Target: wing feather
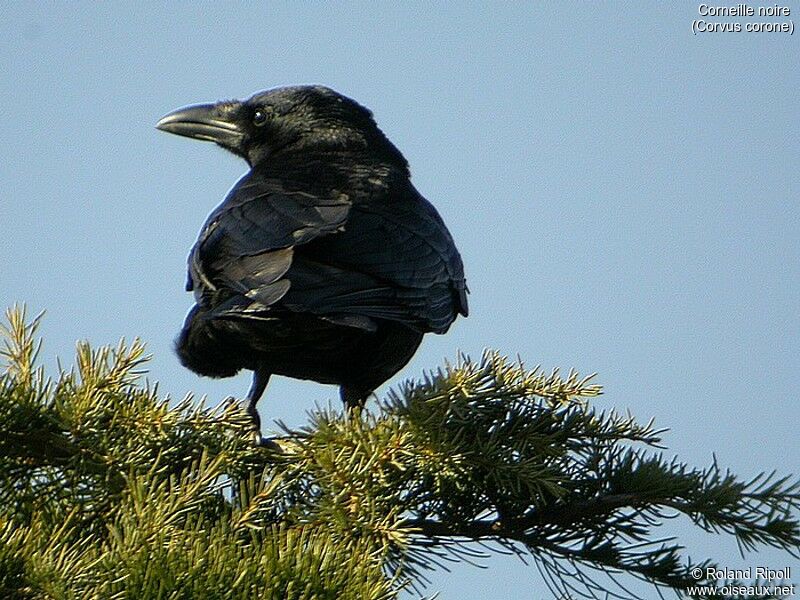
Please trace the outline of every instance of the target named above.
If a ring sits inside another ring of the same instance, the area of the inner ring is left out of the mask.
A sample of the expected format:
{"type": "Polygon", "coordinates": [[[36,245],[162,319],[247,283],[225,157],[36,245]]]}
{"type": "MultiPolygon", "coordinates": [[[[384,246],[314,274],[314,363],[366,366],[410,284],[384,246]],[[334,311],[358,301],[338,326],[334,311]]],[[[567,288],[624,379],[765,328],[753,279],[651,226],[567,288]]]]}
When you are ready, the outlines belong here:
{"type": "Polygon", "coordinates": [[[467,314],[463,265],[451,237],[435,209],[409,184],[389,196],[360,202],[338,192],[314,194],[289,190],[278,180],[251,173],[239,181],[222,204],[209,217],[189,258],[190,285],[200,302],[223,304],[225,317],[254,315],[276,308],[315,314],[332,322],[364,329],[375,329],[374,319],[396,320],[423,331],[445,332],[458,313],[467,314]],[[232,294],[244,299],[228,301],[232,294]]]}

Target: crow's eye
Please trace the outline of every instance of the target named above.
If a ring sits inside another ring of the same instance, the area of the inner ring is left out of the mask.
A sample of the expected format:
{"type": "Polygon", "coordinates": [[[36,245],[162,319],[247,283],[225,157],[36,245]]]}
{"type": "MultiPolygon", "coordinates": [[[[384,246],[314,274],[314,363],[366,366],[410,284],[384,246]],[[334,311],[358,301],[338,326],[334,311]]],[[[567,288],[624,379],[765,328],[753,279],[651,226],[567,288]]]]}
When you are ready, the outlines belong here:
{"type": "Polygon", "coordinates": [[[255,126],[260,127],[266,123],[268,119],[268,114],[266,110],[262,109],[257,109],[253,114],[253,122],[255,126]]]}

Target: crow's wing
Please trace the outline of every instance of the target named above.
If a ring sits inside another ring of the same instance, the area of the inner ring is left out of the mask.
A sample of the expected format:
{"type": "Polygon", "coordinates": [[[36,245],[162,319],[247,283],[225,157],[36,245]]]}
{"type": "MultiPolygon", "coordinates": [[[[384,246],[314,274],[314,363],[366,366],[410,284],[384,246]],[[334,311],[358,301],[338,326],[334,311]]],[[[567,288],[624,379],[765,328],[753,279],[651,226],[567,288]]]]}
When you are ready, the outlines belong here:
{"type": "Polygon", "coordinates": [[[244,177],[209,218],[190,256],[190,286],[200,301],[216,303],[215,315],[228,317],[261,318],[273,307],[311,313],[340,324],[373,330],[375,318],[399,321],[423,331],[445,332],[458,313],[467,314],[466,291],[461,260],[448,231],[433,207],[408,184],[391,197],[353,203],[347,195],[335,192],[327,196],[288,190],[278,181],[251,174],[244,177]]]}
{"type": "Polygon", "coordinates": [[[371,197],[369,202],[353,203],[343,233],[318,238],[296,250],[295,261],[287,276],[293,285],[283,300],[284,304],[318,314],[360,315],[400,321],[423,331],[445,332],[459,313],[466,315],[468,311],[462,261],[449,233],[437,212],[410,184],[382,201],[371,197]]]}
{"type": "Polygon", "coordinates": [[[262,310],[276,303],[285,295],[291,284],[283,277],[291,265],[295,246],[306,243],[317,237],[341,230],[351,206],[350,199],[344,194],[333,192],[327,197],[287,189],[278,180],[260,177],[251,172],[238,182],[221,205],[209,216],[189,257],[189,279],[186,290],[193,290],[199,303],[215,302],[209,299],[230,296],[227,292],[243,295],[252,302],[249,306],[238,302],[229,309],[240,312],[247,306],[249,312],[262,310]]]}

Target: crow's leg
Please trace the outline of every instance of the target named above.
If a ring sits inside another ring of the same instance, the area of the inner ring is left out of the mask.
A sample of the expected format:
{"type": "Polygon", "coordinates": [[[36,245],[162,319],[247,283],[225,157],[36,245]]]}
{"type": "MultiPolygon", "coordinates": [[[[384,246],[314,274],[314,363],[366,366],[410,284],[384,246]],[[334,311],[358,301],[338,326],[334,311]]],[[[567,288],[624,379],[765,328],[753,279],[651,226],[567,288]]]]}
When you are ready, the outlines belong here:
{"type": "Polygon", "coordinates": [[[251,416],[256,433],[260,440],[261,426],[260,416],[257,410],[256,405],[263,394],[270,379],[271,373],[261,369],[254,370],[252,384],[247,395],[247,405],[246,412],[251,416]]]}
{"type": "Polygon", "coordinates": [[[363,408],[368,397],[373,393],[372,390],[368,390],[342,385],[340,388],[340,396],[342,401],[349,412],[357,408],[363,408]]]}

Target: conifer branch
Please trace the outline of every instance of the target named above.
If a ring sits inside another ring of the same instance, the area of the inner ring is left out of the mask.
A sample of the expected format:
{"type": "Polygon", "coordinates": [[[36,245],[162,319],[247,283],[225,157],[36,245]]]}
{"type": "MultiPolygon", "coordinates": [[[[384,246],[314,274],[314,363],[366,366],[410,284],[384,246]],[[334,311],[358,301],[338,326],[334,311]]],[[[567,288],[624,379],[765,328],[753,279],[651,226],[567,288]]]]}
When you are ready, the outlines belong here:
{"type": "Polygon", "coordinates": [[[179,590],[186,597],[251,598],[267,588],[278,598],[394,598],[406,587],[424,584],[427,572],[451,561],[473,563],[490,551],[511,553],[533,563],[548,586],[560,597],[634,598],[622,575],[685,595],[688,585],[710,583],[690,577],[691,569],[714,567],[712,561],[692,562],[677,541],[658,539],[658,526],[680,513],[709,533],[732,535],[746,552],[770,545],[798,558],[800,550],[800,481],[770,473],[744,481],[715,464],[700,470],[663,457],[662,430],[612,412],[596,412],[591,403],[603,390],[589,377],[530,369],[490,351],[475,362],[466,357],[390,392],[376,410],[344,416],[340,411],[316,410],[302,429],[283,428],[278,451],[252,446],[249,419],[236,401],[209,408],[188,398],[174,405],[138,380],[146,357],[141,342],[97,349],[79,343],[76,368],[49,379],[35,361],[41,344],[35,336],[38,318],[28,322],[22,309],[9,311],[0,377],[0,597],[159,597],[179,590]]]}

